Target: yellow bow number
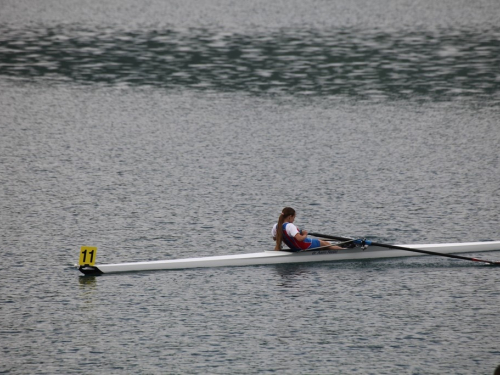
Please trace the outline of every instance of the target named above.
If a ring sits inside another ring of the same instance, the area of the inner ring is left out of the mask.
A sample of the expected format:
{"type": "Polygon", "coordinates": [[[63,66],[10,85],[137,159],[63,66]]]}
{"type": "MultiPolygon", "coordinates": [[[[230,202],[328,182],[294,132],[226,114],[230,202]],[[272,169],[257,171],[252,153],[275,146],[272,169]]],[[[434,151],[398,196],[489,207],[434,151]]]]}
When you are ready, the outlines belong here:
{"type": "Polygon", "coordinates": [[[79,261],[79,265],[82,266],[88,265],[89,266],[94,266],[96,257],[97,247],[82,246],[81,249],[79,261]]]}

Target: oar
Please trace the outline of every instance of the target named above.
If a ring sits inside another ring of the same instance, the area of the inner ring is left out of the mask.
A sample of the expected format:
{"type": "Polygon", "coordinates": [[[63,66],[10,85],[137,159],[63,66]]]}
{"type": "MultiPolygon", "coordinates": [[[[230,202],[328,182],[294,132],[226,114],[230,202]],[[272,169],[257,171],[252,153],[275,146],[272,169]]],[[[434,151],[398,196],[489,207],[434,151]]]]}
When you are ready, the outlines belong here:
{"type": "MultiPolygon", "coordinates": [[[[496,261],[492,261],[475,258],[451,254],[447,254],[425,250],[405,247],[394,245],[372,242],[364,239],[366,245],[370,245],[388,248],[391,249],[403,250],[420,253],[431,255],[447,257],[457,259],[486,263],[492,265],[500,265],[500,262],[496,261]]],[[[348,238],[328,235],[316,233],[307,233],[312,236],[330,239],[341,241],[348,241],[353,239],[348,238]]]]}

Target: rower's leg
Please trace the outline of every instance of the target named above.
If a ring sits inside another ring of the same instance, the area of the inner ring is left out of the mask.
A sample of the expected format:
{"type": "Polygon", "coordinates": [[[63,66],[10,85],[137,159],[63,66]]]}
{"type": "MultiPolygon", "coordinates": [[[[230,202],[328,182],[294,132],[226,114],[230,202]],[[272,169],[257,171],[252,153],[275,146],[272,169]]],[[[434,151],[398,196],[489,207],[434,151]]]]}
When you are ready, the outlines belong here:
{"type": "Polygon", "coordinates": [[[329,246],[328,249],[335,250],[339,250],[344,248],[338,246],[332,245],[328,242],[323,240],[319,240],[320,242],[321,247],[329,246]]]}

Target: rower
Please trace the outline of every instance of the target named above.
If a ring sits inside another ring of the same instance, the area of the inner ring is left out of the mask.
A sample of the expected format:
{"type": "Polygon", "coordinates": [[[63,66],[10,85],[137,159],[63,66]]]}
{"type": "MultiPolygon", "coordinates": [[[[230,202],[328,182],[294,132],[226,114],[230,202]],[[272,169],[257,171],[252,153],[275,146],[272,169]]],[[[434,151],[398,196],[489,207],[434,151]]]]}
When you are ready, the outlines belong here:
{"type": "Polygon", "coordinates": [[[278,223],[273,226],[272,233],[273,238],[276,242],[275,250],[282,250],[282,242],[284,242],[292,252],[302,251],[317,248],[323,248],[331,250],[339,250],[343,248],[333,245],[326,241],[307,237],[308,232],[305,230],[299,230],[293,223],[297,214],[294,209],[290,207],[285,207],[282,211],[278,220],[278,223]]]}

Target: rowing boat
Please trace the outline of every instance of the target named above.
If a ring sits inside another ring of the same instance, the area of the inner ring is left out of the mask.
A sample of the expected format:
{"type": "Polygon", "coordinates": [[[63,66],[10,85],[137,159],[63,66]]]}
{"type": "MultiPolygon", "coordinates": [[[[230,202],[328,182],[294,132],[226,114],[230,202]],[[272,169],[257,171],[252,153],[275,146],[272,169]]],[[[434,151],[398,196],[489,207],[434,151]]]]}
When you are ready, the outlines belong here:
{"type": "MultiPolygon", "coordinates": [[[[426,255],[406,250],[392,249],[374,245],[365,249],[361,248],[334,250],[321,249],[297,252],[281,251],[268,251],[246,254],[215,256],[180,259],[113,264],[103,264],[97,265],[80,263],[79,270],[86,275],[98,275],[112,273],[142,271],[183,269],[209,267],[246,266],[276,264],[335,261],[350,260],[361,260],[426,255]]],[[[500,241],[487,241],[483,242],[431,244],[396,245],[402,247],[431,252],[438,252],[442,254],[452,254],[500,250],[500,241]]],[[[82,254],[85,252],[82,247],[82,254]]]]}

